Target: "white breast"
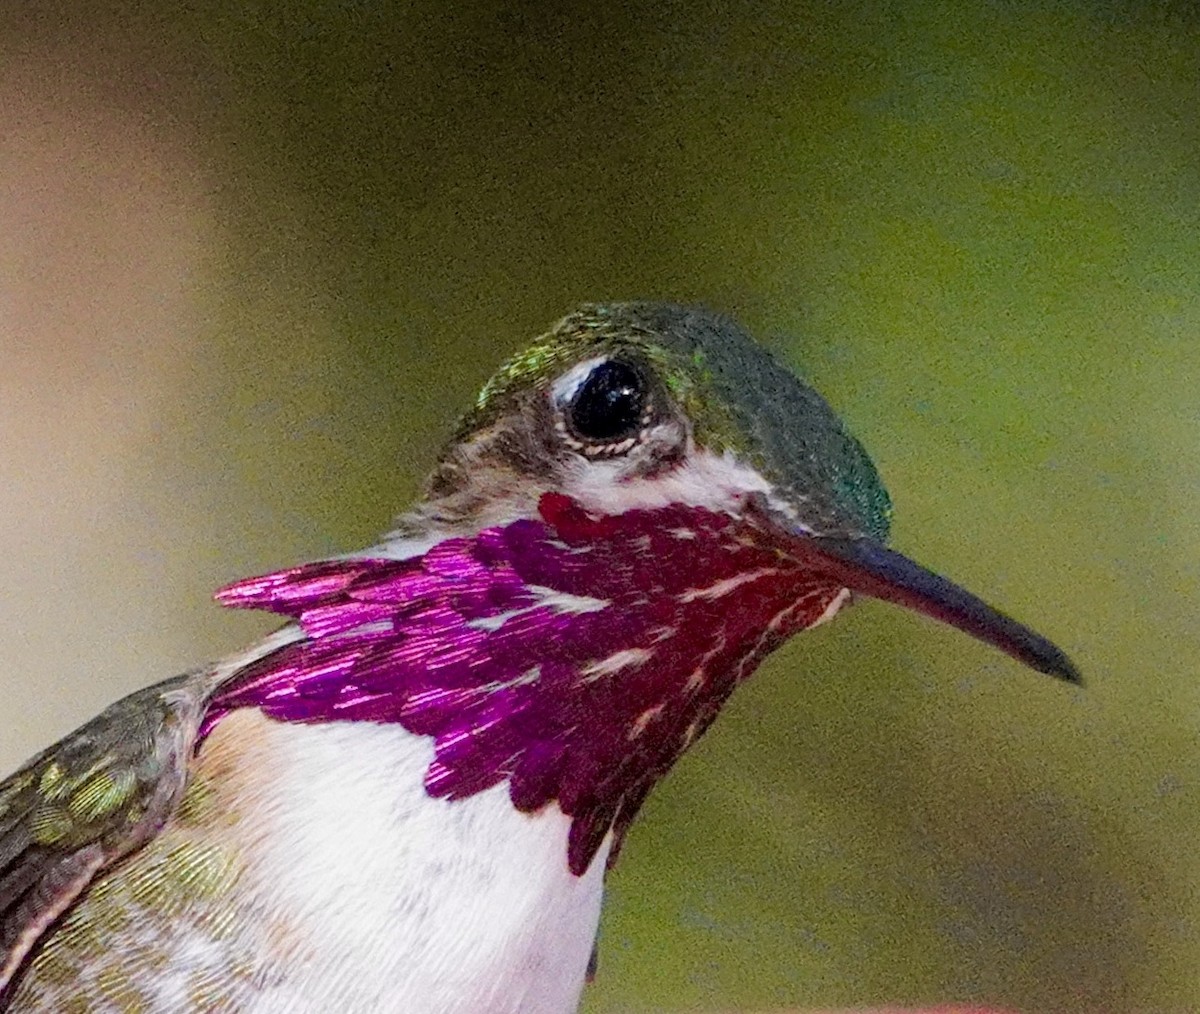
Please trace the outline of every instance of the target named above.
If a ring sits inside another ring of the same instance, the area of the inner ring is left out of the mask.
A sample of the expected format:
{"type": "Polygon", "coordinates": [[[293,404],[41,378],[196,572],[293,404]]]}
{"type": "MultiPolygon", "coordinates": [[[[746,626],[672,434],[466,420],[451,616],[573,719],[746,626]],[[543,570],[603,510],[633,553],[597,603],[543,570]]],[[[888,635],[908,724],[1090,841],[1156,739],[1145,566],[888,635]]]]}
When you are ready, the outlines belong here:
{"type": "Polygon", "coordinates": [[[433,755],[432,742],[393,726],[347,723],[315,725],[279,724],[252,713],[254,725],[251,752],[272,765],[265,779],[248,779],[264,790],[256,803],[262,835],[252,851],[245,885],[286,927],[287,974],[255,996],[254,1012],[403,1012],[410,1014],[562,1014],[576,1010],[598,922],[608,841],[582,878],[566,868],[568,819],[553,805],[532,816],[515,811],[503,784],[462,801],[435,800],[426,795],[421,778],[433,755]]]}

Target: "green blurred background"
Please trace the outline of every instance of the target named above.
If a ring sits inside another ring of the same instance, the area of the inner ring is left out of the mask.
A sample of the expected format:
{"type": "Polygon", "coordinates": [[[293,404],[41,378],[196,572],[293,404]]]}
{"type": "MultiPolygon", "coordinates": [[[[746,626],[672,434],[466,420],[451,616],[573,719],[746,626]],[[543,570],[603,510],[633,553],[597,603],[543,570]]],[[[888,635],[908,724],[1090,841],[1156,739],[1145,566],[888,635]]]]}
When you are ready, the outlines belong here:
{"type": "Polygon", "coordinates": [[[1200,539],[1200,22],[1190,3],[914,2],[583,6],[402,4],[6,5],[0,19],[0,700],[0,767],[9,768],[125,691],[236,647],[271,624],[210,605],[211,589],[236,577],[368,543],[411,498],[459,410],[498,361],[580,300],[646,296],[702,301],[735,315],[817,383],[873,453],[897,502],[895,544],[1054,636],[1086,670],[1086,692],[1058,686],[953,632],[873,602],[794,642],[769,662],[649,802],[612,879],[591,1013],[982,1000],[1030,1011],[1200,1010],[1198,583],[1200,539]]]}

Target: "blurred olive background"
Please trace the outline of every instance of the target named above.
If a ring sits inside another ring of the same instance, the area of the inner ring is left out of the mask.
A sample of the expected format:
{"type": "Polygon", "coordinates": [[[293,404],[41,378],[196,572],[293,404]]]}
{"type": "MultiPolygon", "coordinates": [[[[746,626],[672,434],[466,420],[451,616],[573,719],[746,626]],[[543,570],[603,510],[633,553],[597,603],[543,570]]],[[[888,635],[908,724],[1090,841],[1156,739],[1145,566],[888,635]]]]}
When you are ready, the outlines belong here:
{"type": "Polygon", "coordinates": [[[949,630],[870,602],[775,655],[650,801],[612,878],[591,1013],[980,1000],[1031,1011],[1200,1010],[1198,617],[1200,438],[1200,24],[1189,3],[916,1],[908,3],[766,3],[733,14],[723,5],[366,4],[9,4],[0,13],[0,764],[6,770],[123,692],[239,646],[272,624],[212,606],[211,589],[239,576],[367,544],[411,498],[456,415],[496,363],[580,300],[647,296],[702,302],[732,312],[817,383],[872,451],[897,502],[895,544],[1054,636],[1087,672],[1085,692],[1055,684],[949,630]]]}

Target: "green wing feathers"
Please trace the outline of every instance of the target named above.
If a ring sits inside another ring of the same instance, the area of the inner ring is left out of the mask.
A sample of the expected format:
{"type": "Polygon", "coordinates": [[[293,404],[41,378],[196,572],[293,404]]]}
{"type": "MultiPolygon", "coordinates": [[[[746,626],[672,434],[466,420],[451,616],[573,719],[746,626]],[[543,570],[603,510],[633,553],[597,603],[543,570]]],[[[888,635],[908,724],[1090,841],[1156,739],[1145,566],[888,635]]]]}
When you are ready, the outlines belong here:
{"type": "Polygon", "coordinates": [[[0,1012],[8,1008],[9,985],[41,937],[89,886],[97,874],[154,837],[179,802],[186,783],[188,765],[207,700],[209,683],[203,672],[178,677],[136,693],[116,703],[92,721],[36,757],[0,784],[0,1012]]]}

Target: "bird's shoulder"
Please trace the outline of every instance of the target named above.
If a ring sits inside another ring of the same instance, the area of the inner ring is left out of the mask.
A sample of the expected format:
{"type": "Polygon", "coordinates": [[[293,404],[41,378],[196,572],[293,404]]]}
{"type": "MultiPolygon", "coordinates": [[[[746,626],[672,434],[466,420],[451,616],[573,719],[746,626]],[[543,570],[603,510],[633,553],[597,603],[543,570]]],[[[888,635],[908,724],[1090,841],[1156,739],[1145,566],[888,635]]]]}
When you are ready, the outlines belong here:
{"type": "Polygon", "coordinates": [[[44,933],[69,909],[97,876],[154,837],[178,805],[187,783],[188,767],[214,684],[211,670],[197,670],[130,694],[37,756],[0,783],[0,1010],[4,1010],[6,989],[44,933]]]}

